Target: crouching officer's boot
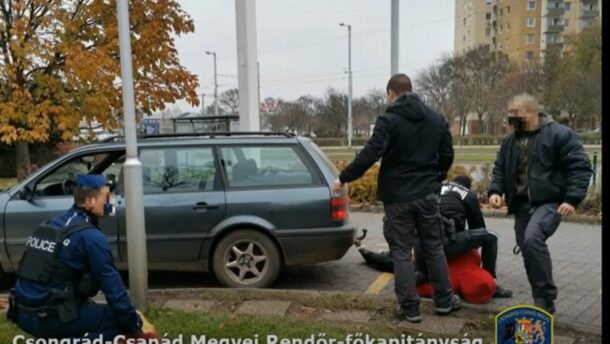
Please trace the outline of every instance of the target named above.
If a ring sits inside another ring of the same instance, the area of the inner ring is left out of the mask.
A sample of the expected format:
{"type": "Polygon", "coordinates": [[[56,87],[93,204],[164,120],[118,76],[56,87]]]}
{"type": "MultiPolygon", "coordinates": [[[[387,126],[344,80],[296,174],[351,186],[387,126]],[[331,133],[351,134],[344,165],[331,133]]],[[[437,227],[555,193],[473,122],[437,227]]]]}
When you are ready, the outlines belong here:
{"type": "Polygon", "coordinates": [[[6,314],[7,320],[8,320],[13,323],[17,323],[18,319],[18,310],[15,296],[14,289],[11,289],[9,296],[8,303],[8,307],[9,307],[6,314]]]}

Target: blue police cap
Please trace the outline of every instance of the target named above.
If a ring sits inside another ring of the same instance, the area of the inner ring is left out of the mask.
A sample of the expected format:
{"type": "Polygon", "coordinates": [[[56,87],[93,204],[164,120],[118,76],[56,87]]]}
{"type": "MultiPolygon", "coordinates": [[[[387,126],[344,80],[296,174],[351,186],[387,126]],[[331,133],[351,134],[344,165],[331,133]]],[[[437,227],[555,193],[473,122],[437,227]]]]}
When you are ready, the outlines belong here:
{"type": "Polygon", "coordinates": [[[92,174],[90,175],[78,175],[76,178],[75,183],[77,187],[97,188],[101,188],[107,185],[106,181],[103,175],[96,174],[92,174]]]}

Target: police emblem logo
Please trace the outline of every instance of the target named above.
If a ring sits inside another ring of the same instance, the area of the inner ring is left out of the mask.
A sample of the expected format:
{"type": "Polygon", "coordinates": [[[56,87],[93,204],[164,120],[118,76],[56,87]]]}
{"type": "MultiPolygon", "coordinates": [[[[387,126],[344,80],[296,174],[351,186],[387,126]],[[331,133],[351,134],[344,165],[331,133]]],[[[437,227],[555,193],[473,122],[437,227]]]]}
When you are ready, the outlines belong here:
{"type": "Polygon", "coordinates": [[[518,305],[504,310],[497,315],[495,319],[495,344],[548,344],[553,343],[553,316],[544,310],[537,307],[526,305],[518,305]]]}

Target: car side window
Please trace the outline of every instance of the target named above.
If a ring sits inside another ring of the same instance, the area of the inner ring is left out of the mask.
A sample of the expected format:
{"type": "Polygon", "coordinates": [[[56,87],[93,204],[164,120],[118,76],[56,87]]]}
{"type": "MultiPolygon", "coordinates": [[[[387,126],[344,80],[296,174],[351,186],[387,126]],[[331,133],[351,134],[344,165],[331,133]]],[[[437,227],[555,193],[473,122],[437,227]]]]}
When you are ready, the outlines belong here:
{"type": "Polygon", "coordinates": [[[213,152],[210,147],[201,147],[187,148],[182,147],[178,148],[147,148],[142,150],[140,154],[140,160],[142,164],[144,193],[149,194],[181,192],[195,192],[210,191],[215,189],[215,178],[216,172],[213,152]]]}
{"type": "Polygon", "coordinates": [[[319,178],[308,162],[295,146],[226,146],[221,148],[221,154],[228,184],[228,187],[268,187],[310,185],[319,183],[319,178]]]}
{"type": "Polygon", "coordinates": [[[82,174],[86,174],[93,171],[96,173],[102,173],[105,171],[99,171],[102,165],[110,164],[109,159],[114,159],[112,153],[92,153],[77,157],[67,162],[47,175],[38,180],[35,185],[34,194],[37,196],[62,196],[71,195],[72,189],[76,176],[82,174]]]}

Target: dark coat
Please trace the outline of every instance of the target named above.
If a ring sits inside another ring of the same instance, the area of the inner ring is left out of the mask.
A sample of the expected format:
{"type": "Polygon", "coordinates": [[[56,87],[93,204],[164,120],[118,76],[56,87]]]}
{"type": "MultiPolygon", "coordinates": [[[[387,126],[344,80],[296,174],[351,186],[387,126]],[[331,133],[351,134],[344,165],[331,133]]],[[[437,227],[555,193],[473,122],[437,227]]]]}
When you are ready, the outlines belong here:
{"type": "Polygon", "coordinates": [[[455,226],[457,232],[466,230],[466,224],[468,224],[468,229],[473,229],[486,228],[486,226],[483,215],[481,211],[477,195],[471,190],[459,184],[451,182],[446,182],[442,184],[439,208],[441,215],[447,218],[454,220],[455,226]]]}
{"type": "MultiPolygon", "coordinates": [[[[585,198],[592,175],[592,168],[588,157],[577,135],[569,128],[554,121],[548,115],[540,114],[540,129],[532,137],[533,141],[529,153],[527,168],[529,203],[534,207],[549,203],[569,203],[575,207],[585,198]]],[[[509,214],[514,212],[514,206],[511,201],[514,183],[517,156],[515,134],[511,133],[504,138],[497,156],[493,169],[493,178],[488,191],[489,195],[495,194],[504,195],[508,205],[509,214]]]]}
{"type": "Polygon", "coordinates": [[[358,178],[380,158],[382,158],[378,179],[378,199],[385,203],[392,203],[409,202],[440,191],[441,183],[453,162],[454,155],[451,135],[446,121],[441,115],[427,106],[413,92],[400,97],[388,107],[386,113],[377,118],[373,134],[364,147],[352,162],[341,173],[339,178],[342,183],[350,182],[358,178]]]}

